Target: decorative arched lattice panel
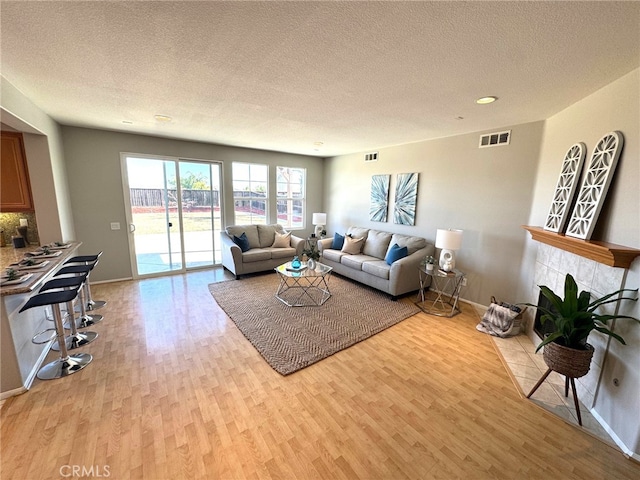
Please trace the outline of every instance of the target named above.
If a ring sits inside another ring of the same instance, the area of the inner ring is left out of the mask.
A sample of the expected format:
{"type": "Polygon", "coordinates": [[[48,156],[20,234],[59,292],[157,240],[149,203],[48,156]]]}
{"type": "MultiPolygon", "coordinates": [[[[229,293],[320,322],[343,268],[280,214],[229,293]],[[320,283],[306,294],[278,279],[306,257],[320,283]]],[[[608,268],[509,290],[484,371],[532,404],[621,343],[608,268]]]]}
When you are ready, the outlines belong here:
{"type": "Polygon", "coordinates": [[[566,234],[573,237],[589,240],[591,236],[614,174],[624,141],[623,134],[617,130],[606,135],[599,141],[594,150],[570,220],[566,234]]]}
{"type": "Polygon", "coordinates": [[[562,232],[566,223],[569,213],[569,209],[578,184],[584,161],[586,154],[586,146],[582,143],[577,143],[570,147],[564,158],[548,216],[544,228],[546,230],[554,232],[562,232]]]}

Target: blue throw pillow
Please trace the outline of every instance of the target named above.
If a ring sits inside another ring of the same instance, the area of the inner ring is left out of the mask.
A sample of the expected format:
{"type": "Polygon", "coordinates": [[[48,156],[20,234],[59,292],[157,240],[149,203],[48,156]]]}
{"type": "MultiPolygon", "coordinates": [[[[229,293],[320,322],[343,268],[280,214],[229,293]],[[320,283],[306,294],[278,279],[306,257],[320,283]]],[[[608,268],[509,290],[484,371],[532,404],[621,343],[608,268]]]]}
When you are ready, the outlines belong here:
{"type": "Polygon", "coordinates": [[[240,237],[238,237],[234,235],[233,238],[234,243],[240,247],[243,253],[249,250],[250,246],[249,241],[246,235],[246,231],[245,233],[244,231],[240,237]]]}
{"type": "Polygon", "coordinates": [[[344,242],[344,238],[346,238],[338,233],[335,233],[331,248],[332,249],[336,250],[340,250],[343,248],[344,242]]]}
{"type": "Polygon", "coordinates": [[[394,262],[404,257],[408,256],[408,247],[401,247],[400,248],[398,244],[394,244],[389,250],[385,258],[386,263],[390,265],[394,262]]]}

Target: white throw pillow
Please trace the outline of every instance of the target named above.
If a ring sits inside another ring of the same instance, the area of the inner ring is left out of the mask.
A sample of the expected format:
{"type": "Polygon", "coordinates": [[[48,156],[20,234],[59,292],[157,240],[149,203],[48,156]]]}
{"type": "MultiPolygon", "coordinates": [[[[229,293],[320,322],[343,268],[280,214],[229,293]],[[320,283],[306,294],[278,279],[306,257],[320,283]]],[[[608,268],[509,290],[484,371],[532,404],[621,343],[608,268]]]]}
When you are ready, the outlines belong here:
{"type": "Polygon", "coordinates": [[[353,238],[345,235],[345,241],[341,251],[348,254],[360,254],[362,247],[364,243],[364,238],[353,238]]]}
{"type": "Polygon", "coordinates": [[[274,241],[272,245],[272,248],[286,248],[290,247],[290,242],[291,232],[290,232],[283,234],[276,232],[275,233],[275,237],[274,241]]]}

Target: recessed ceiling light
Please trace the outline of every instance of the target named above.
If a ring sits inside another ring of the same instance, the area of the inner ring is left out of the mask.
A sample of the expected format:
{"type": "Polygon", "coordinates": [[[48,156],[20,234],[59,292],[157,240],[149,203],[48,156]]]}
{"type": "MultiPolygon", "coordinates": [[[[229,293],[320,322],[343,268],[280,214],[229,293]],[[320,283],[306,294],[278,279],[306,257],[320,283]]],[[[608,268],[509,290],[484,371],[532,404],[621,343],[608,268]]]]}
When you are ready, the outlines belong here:
{"type": "Polygon", "coordinates": [[[484,104],[489,104],[495,102],[498,98],[499,97],[491,96],[484,96],[486,97],[482,97],[476,100],[476,103],[479,104],[483,105],[484,104]]]}
{"type": "Polygon", "coordinates": [[[323,146],[323,142],[319,141],[313,143],[315,152],[316,151],[320,151],[318,150],[323,146]]]}
{"type": "Polygon", "coordinates": [[[158,114],[153,117],[159,122],[169,122],[173,119],[170,116],[158,114]]]}
{"type": "Polygon", "coordinates": [[[122,123],[128,125],[132,125],[133,123],[132,121],[124,120],[123,119],[122,123]]]}

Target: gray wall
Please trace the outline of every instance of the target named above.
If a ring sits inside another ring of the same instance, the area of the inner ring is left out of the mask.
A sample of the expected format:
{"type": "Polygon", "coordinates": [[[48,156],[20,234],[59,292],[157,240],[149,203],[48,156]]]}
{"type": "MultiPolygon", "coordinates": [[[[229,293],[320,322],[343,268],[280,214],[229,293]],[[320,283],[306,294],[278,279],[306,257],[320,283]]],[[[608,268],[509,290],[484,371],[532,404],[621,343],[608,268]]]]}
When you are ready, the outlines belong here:
{"type": "MultiPolygon", "coordinates": [[[[640,249],[640,70],[635,70],[547,120],[544,134],[529,224],[540,226],[544,225],[564,154],[571,145],[581,141],[587,145],[587,164],[595,146],[602,136],[614,130],[620,130],[625,138],[624,147],[605,203],[592,238],[630,247],[640,249]]],[[[628,449],[628,453],[635,452],[636,458],[640,460],[640,417],[638,413],[640,394],[640,324],[632,321],[619,320],[615,326],[615,331],[624,337],[627,345],[611,342],[596,395],[595,410],[628,449]],[[619,386],[613,386],[613,378],[619,379],[619,386]]],[[[521,276],[532,278],[538,244],[528,239],[525,256],[527,261],[523,266],[521,276]]],[[[627,274],[626,288],[638,288],[640,284],[640,258],[636,258],[627,274]]],[[[626,305],[626,313],[640,319],[640,306],[637,302],[626,305]]]]}
{"type": "MultiPolygon", "coordinates": [[[[170,156],[188,159],[218,161],[223,163],[224,198],[224,218],[228,224],[233,224],[233,204],[231,187],[232,161],[263,163],[270,166],[270,192],[275,192],[275,166],[303,167],[307,169],[307,212],[320,211],[323,185],[323,166],[321,158],[231,147],[148,136],[74,127],[62,127],[63,138],[69,184],[73,186],[70,194],[77,239],[83,242],[81,253],[104,252],[100,266],[91,276],[95,281],[126,278],[132,277],[130,260],[120,156],[120,152],[170,156]],[[111,231],[110,222],[121,222],[121,230],[111,231]]],[[[308,224],[306,230],[298,233],[304,235],[311,233],[313,227],[308,224]]],[[[275,210],[270,213],[275,220],[275,210]]]]}
{"type": "MultiPolygon", "coordinates": [[[[581,141],[587,145],[587,163],[599,138],[614,129],[624,133],[625,144],[615,176],[592,238],[640,249],[640,70],[636,70],[545,121],[509,127],[513,130],[511,146],[477,149],[478,133],[381,149],[378,162],[364,163],[362,153],[329,158],[325,170],[325,209],[328,215],[328,231],[343,232],[350,224],[423,236],[434,242],[436,228],[459,228],[464,230],[462,249],[458,253],[458,267],[469,275],[469,285],[461,294],[468,300],[487,305],[491,295],[507,300],[520,301],[527,299],[534,272],[538,246],[520,226],[524,224],[539,226],[544,225],[564,154],[572,144],[581,141]],[[416,226],[394,225],[392,218],[396,173],[420,172],[416,226]],[[389,219],[386,223],[370,222],[368,213],[371,175],[392,174],[389,219]]],[[[640,459],[640,419],[637,412],[640,387],[640,323],[619,320],[614,330],[625,338],[627,345],[611,342],[598,386],[593,413],[599,416],[625,452],[640,459]],[[613,379],[619,379],[619,386],[613,386],[613,379]]],[[[627,274],[625,287],[634,289],[640,287],[640,258],[636,258],[627,274]]],[[[640,319],[640,304],[628,303],[622,312],[640,319]]]]}
{"type": "Polygon", "coordinates": [[[328,232],[344,233],[348,226],[355,225],[425,237],[434,244],[437,228],[458,228],[464,230],[461,250],[457,252],[457,267],[468,275],[468,286],[462,290],[462,297],[487,306],[492,295],[508,301],[517,301],[519,272],[527,234],[520,226],[528,222],[533,195],[544,122],[535,122],[503,128],[512,130],[511,145],[478,149],[479,137],[482,132],[380,149],[378,162],[364,163],[363,153],[327,158],[325,172],[325,208],[328,214],[328,232]],[[418,198],[415,227],[393,224],[393,210],[397,173],[419,172],[418,198]],[[388,222],[373,222],[369,220],[370,187],[371,175],[392,173],[388,222]]]}

